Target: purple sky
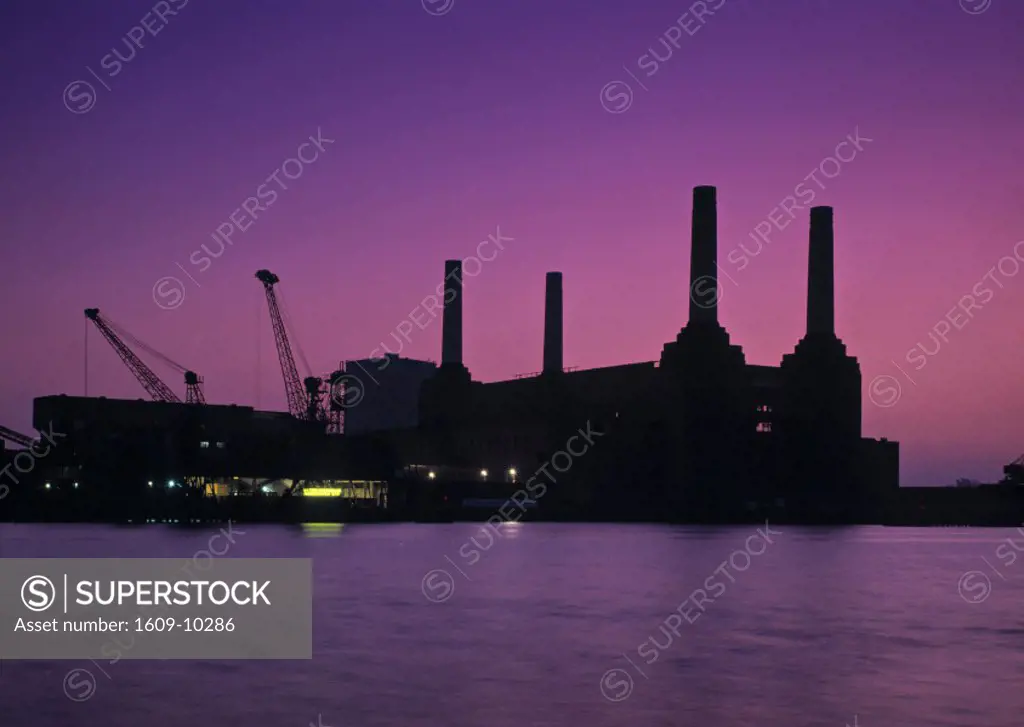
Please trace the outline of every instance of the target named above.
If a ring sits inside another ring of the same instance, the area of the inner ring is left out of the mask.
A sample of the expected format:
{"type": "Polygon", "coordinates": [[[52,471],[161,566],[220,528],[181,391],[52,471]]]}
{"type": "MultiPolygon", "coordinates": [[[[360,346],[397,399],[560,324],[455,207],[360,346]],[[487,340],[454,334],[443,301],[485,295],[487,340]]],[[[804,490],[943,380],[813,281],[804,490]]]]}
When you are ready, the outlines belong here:
{"type": "MultiPolygon", "coordinates": [[[[619,2],[592,0],[426,0],[379,0],[106,0],[102,3],[14,0],[5,4],[0,52],[5,87],[2,192],[5,346],[0,382],[0,424],[28,430],[33,396],[83,392],[84,307],[95,306],[151,345],[205,376],[208,400],[284,409],[284,394],[257,268],[276,271],[303,350],[315,373],[326,373],[342,359],[366,357],[390,337],[439,283],[445,258],[470,256],[490,234],[512,239],[466,286],[465,358],[475,379],[494,380],[540,369],[544,272],[565,273],[565,364],[586,367],[655,359],[686,321],[690,192],[698,183],[718,186],[722,320],[751,363],[776,365],[804,333],[808,211],[773,212],[789,195],[836,207],[837,331],[862,364],[865,434],[901,440],[903,484],[946,483],[960,476],[993,478],[1023,450],[1024,386],[1019,377],[1024,280],[1014,259],[989,272],[1024,239],[1022,3],[1012,0],[759,1],[735,0],[619,2]],[[220,250],[209,236],[234,214],[241,223],[221,255],[204,266],[189,261],[220,250]],[[744,265],[738,245],[757,251],[750,231],[768,229],[770,214],[782,227],[744,265]],[[242,204],[271,188],[278,196],[247,220],[242,204]],[[825,161],[855,129],[865,141],[838,150],[847,162],[825,161]],[[298,152],[313,162],[276,171],[298,152]],[[333,143],[299,148],[319,132],[333,143]]],[[[89,394],[136,398],[145,393],[94,329],[90,334],[89,394]]],[[[401,355],[435,360],[440,354],[440,321],[418,313],[401,355]]],[[[147,360],[182,397],[181,377],[147,360]]]]}

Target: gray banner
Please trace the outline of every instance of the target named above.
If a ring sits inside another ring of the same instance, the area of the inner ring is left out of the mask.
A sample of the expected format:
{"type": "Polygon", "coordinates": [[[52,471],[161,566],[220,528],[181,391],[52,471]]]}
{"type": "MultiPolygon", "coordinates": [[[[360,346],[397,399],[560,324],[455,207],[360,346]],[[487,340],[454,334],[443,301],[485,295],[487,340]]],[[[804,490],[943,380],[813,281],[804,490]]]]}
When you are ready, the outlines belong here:
{"type": "Polygon", "coordinates": [[[222,559],[206,561],[206,569],[181,559],[0,559],[0,659],[102,659],[111,662],[122,659],[312,659],[312,561],[308,559],[222,559]]]}

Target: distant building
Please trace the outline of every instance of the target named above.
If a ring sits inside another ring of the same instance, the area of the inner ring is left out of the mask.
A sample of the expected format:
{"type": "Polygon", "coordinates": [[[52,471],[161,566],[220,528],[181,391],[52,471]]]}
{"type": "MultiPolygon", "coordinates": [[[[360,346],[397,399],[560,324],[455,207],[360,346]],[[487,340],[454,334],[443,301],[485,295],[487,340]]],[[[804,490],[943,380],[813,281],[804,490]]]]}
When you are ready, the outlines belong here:
{"type": "Polygon", "coordinates": [[[335,406],[340,406],[344,413],[344,431],[346,435],[362,434],[390,430],[416,428],[418,421],[418,399],[422,384],[434,376],[437,368],[434,362],[403,358],[396,354],[389,354],[382,358],[345,361],[342,367],[344,388],[332,397],[335,406]]]}

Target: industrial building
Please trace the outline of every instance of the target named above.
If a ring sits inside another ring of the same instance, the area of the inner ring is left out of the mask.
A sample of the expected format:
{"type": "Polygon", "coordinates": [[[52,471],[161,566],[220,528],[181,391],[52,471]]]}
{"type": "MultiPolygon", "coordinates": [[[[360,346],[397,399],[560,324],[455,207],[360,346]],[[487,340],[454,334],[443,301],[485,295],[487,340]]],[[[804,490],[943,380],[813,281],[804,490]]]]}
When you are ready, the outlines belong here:
{"type": "Polygon", "coordinates": [[[436,372],[437,366],[434,362],[403,358],[396,354],[386,353],[383,357],[345,361],[341,366],[340,391],[335,388],[331,403],[344,410],[344,433],[352,435],[417,427],[418,421],[418,399],[421,385],[436,372]]]}
{"type": "Polygon", "coordinates": [[[279,494],[299,483],[295,491],[316,495],[331,494],[355,500],[382,501],[386,482],[395,465],[386,444],[371,438],[328,436],[317,423],[298,420],[287,413],[260,411],[246,406],[80,397],[60,395],[35,398],[32,424],[39,430],[61,433],[55,447],[40,463],[32,479],[38,484],[45,480],[64,490],[73,482],[82,482],[94,497],[134,498],[152,488],[198,488],[206,494],[221,497],[258,492],[279,494]]]}
{"type": "Polygon", "coordinates": [[[8,517],[101,520],[196,517],[296,521],[348,521],[354,518],[470,518],[528,488],[530,518],[731,522],[767,517],[776,522],[873,522],[895,524],[1014,524],[1024,510],[1024,457],[1006,466],[1004,480],[992,487],[899,488],[899,444],[861,436],[861,367],[835,332],[833,209],[819,206],[810,211],[806,330],[777,366],[752,365],[718,320],[717,190],[700,186],[693,190],[687,321],[652,361],[584,370],[565,369],[563,358],[563,273],[547,273],[541,373],[488,383],[474,381],[463,359],[463,298],[461,261],[446,261],[441,364],[393,356],[345,361],[329,376],[313,376],[300,352],[306,375],[300,379],[273,272],[256,273],[265,290],[289,408],[287,414],[206,402],[202,377],[151,348],[93,308],[84,311],[153,400],[129,400],[49,395],[34,400],[33,419],[38,438],[0,427],[0,438],[24,449],[0,448],[0,464],[5,465],[8,517]],[[132,351],[129,342],[184,375],[185,397],[180,397],[132,351]],[[568,444],[575,434],[590,444],[581,455],[568,444]],[[302,494],[297,498],[233,496],[302,494]],[[175,503],[179,491],[193,504],[175,503]]]}
{"type": "Polygon", "coordinates": [[[777,366],[751,365],[718,320],[717,204],[715,187],[701,186],[693,190],[688,320],[674,339],[666,343],[657,361],[570,372],[563,368],[562,273],[547,274],[543,366],[539,375],[485,384],[473,380],[462,358],[463,296],[460,261],[446,261],[441,363],[435,376],[424,384],[420,404],[420,429],[438,461],[454,466],[493,468],[513,465],[530,474],[565,446],[567,437],[586,425],[603,438],[551,486],[546,509],[563,512],[659,514],[667,518],[703,521],[729,520],[767,513],[817,521],[856,521],[880,516],[884,500],[899,487],[898,443],[864,438],[861,429],[861,372],[857,362],[834,330],[833,209],[823,206],[811,209],[806,334],[777,366]]]}

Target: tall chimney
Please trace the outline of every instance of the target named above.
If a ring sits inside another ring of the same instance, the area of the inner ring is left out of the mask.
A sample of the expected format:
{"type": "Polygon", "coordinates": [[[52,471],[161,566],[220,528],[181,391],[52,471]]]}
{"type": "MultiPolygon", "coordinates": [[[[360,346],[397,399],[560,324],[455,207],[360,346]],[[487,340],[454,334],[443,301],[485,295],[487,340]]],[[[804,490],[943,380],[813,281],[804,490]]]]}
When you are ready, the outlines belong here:
{"type": "Polygon", "coordinates": [[[453,364],[462,365],[462,260],[447,260],[445,263],[444,294],[442,330],[442,364],[453,364]]]}
{"type": "Polygon", "coordinates": [[[692,225],[691,240],[689,323],[718,324],[717,310],[718,290],[717,267],[717,225],[716,188],[712,186],[697,186],[693,191],[692,225]]]}
{"type": "Polygon", "coordinates": [[[560,373],[563,369],[563,313],[562,272],[547,272],[546,277],[546,285],[544,331],[543,368],[543,373],[560,373]]]}
{"type": "Polygon", "coordinates": [[[835,335],[834,316],[834,251],[833,208],[825,206],[811,208],[810,220],[807,321],[807,335],[820,334],[835,335]]]}

